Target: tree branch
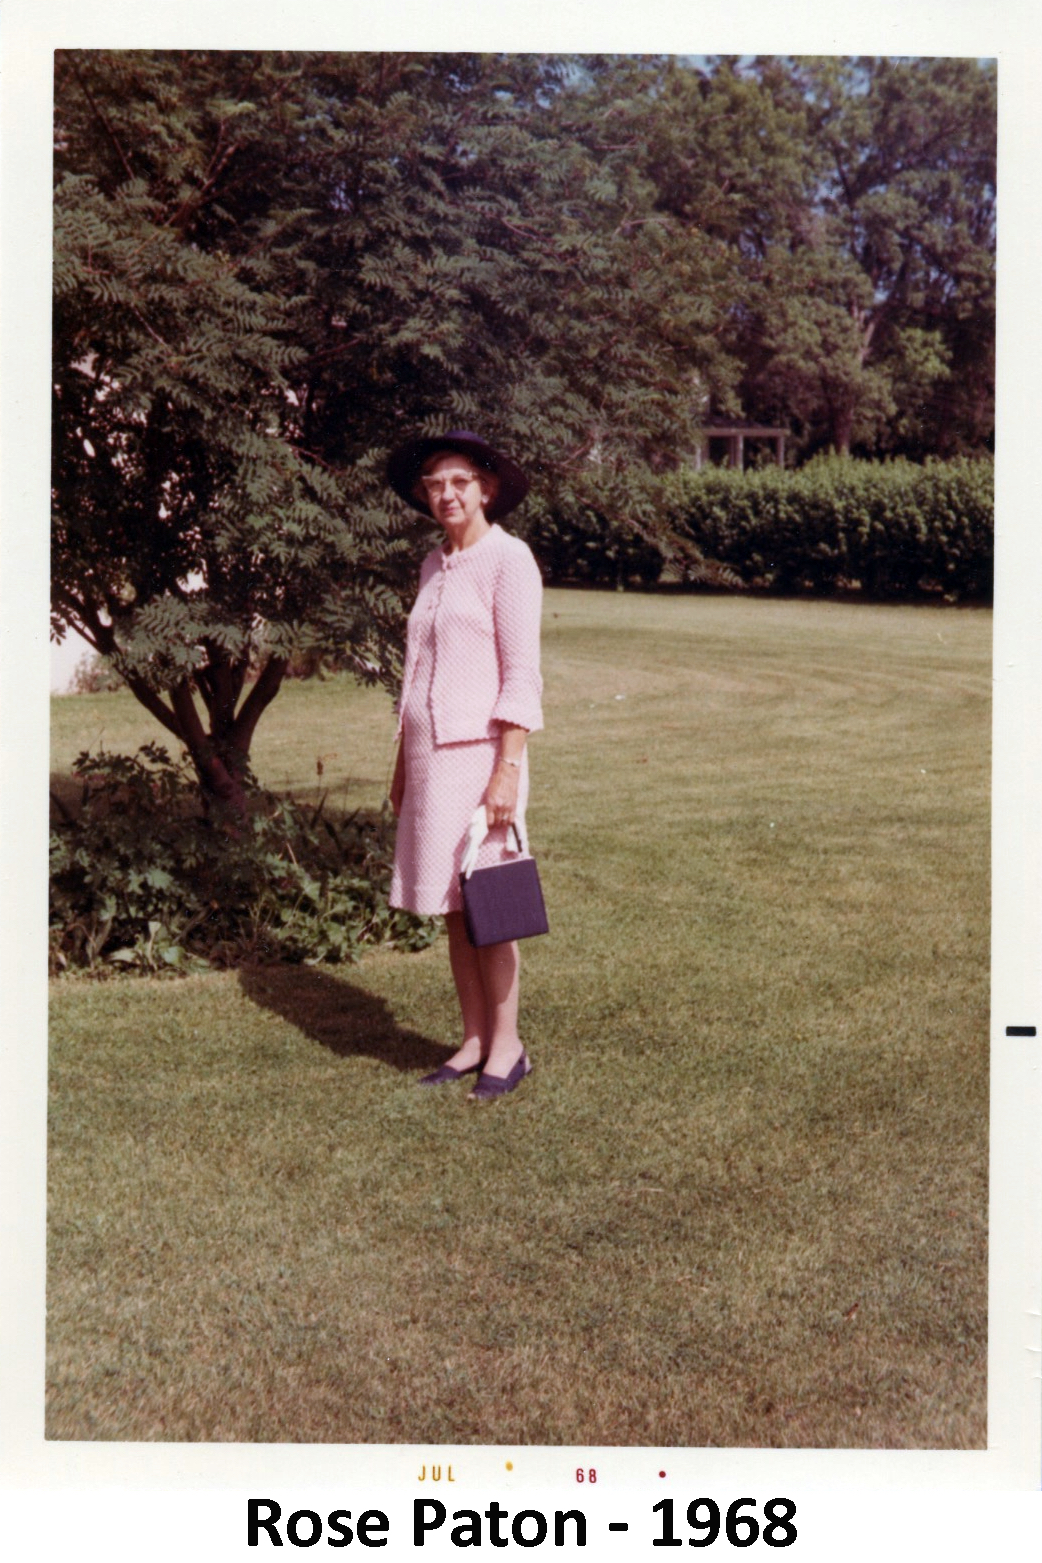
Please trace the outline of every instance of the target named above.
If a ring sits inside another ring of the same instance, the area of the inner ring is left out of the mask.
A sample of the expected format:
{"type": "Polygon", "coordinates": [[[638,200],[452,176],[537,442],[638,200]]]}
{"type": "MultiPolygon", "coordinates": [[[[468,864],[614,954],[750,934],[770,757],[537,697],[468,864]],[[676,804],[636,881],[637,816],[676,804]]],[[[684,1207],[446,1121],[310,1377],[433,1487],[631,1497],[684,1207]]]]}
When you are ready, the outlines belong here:
{"type": "Polygon", "coordinates": [[[219,137],[204,182],[198,190],[184,200],[178,210],[170,216],[162,226],[167,227],[182,227],[182,223],[191,213],[201,205],[210,191],[215,185],[220,174],[234,155],[240,149],[241,143],[233,142],[220,157],[214,166],[220,147],[220,139],[224,133],[223,124],[219,131],[219,137]]]}
{"type": "Polygon", "coordinates": [[[171,690],[171,702],[173,711],[181,726],[181,736],[193,755],[201,755],[207,747],[207,737],[192,695],[191,685],[188,680],[183,680],[171,690]]]}
{"type": "Polygon", "coordinates": [[[129,179],[135,178],[134,171],[114,131],[98,105],[85,82],[74,55],[70,53],[68,56],[72,69],[92,111],[110,140],[118,156],[129,179]]]}
{"type": "Polygon", "coordinates": [[[125,683],[138,701],[169,731],[183,742],[187,741],[175,714],[170,711],[157,694],[138,675],[122,673],[125,683]]]}
{"type": "Polygon", "coordinates": [[[270,657],[242,706],[232,726],[231,735],[233,744],[244,753],[248,752],[255,728],[264,710],[275,698],[281,686],[288,663],[288,658],[270,657]]]}
{"type": "Polygon", "coordinates": [[[52,589],[54,600],[64,609],[72,628],[97,652],[103,654],[104,649],[99,642],[98,631],[108,629],[101,625],[93,611],[59,583],[54,583],[52,589]]]}
{"type": "MultiPolygon", "coordinates": [[[[97,653],[115,662],[118,649],[113,626],[103,623],[97,610],[93,605],[79,600],[65,588],[55,584],[54,594],[67,610],[72,626],[97,653]]],[[[174,713],[163,702],[159,695],[138,675],[120,668],[116,661],[117,670],[127,687],[139,702],[158,722],[175,736],[185,742],[185,736],[174,713]]]]}

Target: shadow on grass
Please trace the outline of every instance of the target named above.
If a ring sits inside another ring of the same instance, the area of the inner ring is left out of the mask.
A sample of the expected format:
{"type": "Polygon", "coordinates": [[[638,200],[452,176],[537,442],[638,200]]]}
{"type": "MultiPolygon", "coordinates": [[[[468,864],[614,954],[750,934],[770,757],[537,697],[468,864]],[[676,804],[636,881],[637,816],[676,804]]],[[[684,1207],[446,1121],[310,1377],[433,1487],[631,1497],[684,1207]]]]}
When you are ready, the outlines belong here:
{"type": "Polygon", "coordinates": [[[385,1000],[324,971],[309,967],[274,965],[239,967],[238,976],[243,993],[253,1002],[278,1015],[338,1056],[368,1056],[404,1072],[435,1069],[451,1054],[451,1049],[436,1041],[399,1025],[385,1000]]]}

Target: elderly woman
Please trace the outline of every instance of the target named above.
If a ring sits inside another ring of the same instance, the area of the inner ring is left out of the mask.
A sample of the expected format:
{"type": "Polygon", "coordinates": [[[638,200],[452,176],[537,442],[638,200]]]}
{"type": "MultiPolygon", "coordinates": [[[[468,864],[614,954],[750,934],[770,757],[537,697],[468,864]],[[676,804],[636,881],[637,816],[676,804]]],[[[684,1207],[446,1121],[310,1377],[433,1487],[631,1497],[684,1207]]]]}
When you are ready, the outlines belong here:
{"type": "Polygon", "coordinates": [[[472,816],[483,803],[490,829],[477,861],[479,869],[506,860],[511,824],[523,821],[528,792],[527,735],[542,727],[539,640],[542,582],[528,545],[495,524],[524,500],[529,482],[513,461],[467,430],[408,442],[389,458],[387,482],[405,501],[440,524],[445,538],[423,561],[416,601],[410,615],[399,715],[399,748],[390,795],[398,826],[391,904],[421,914],[446,916],[450,961],[462,1015],[462,1043],[450,1059],[419,1083],[438,1086],[477,1073],[469,1100],[488,1101],[515,1089],[533,1067],[518,1035],[519,957],[516,941],[475,948],[466,933],[459,884],[462,854],[472,816]]]}

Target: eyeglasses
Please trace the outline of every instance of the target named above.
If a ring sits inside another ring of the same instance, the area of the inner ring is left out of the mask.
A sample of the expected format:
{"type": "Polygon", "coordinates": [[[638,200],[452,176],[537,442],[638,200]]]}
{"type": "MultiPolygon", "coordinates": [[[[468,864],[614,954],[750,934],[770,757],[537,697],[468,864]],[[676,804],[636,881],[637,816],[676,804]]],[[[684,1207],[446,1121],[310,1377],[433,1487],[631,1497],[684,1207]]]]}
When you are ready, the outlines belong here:
{"type": "Polygon", "coordinates": [[[477,474],[452,473],[444,476],[434,477],[422,477],[420,482],[428,498],[434,498],[450,492],[460,498],[471,483],[477,480],[477,474]]]}

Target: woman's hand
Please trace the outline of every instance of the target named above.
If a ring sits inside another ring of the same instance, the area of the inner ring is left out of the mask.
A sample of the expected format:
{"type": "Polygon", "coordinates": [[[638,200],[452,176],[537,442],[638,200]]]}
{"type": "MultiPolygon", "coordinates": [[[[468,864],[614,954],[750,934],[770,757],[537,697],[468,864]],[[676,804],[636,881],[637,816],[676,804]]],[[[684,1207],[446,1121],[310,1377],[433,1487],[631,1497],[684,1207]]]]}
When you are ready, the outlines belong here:
{"type": "Polygon", "coordinates": [[[497,764],[486,792],[484,801],[489,827],[509,825],[516,819],[520,774],[519,769],[501,759],[497,764]]]}
{"type": "Polygon", "coordinates": [[[526,729],[515,724],[502,723],[500,730],[500,746],[499,757],[484,799],[489,828],[508,825],[516,821],[521,768],[528,734],[526,729]]]}

